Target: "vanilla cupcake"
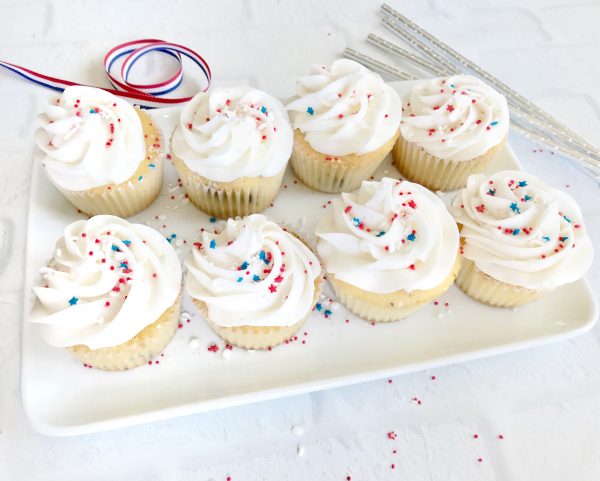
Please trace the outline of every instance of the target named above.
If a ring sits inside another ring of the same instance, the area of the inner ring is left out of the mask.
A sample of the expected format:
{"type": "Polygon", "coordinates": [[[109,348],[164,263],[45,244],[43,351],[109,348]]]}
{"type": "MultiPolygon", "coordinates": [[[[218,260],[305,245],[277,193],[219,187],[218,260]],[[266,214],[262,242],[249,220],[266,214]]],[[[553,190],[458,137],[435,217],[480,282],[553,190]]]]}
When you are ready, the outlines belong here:
{"type": "Polygon", "coordinates": [[[241,86],[215,89],[208,93],[199,93],[185,106],[171,140],[172,156],[175,167],[192,202],[199,208],[210,215],[223,218],[248,215],[262,211],[270,205],[278,192],[292,150],[293,136],[285,110],[279,101],[266,93],[251,87],[241,86]]]}
{"type": "Polygon", "coordinates": [[[490,175],[476,174],[469,177],[466,187],[457,193],[450,209],[460,227],[463,256],[463,267],[455,283],[467,294],[480,302],[499,307],[514,307],[533,300],[548,291],[580,279],[590,267],[593,259],[593,248],[583,223],[581,212],[574,200],[564,192],[550,187],[534,176],[521,171],[503,171],[490,175]]]}
{"type": "Polygon", "coordinates": [[[205,316],[211,328],[226,342],[248,349],[266,349],[281,343],[293,336],[311,313],[321,290],[321,268],[318,260],[309,248],[299,239],[262,215],[258,214],[241,219],[229,219],[225,228],[220,234],[203,233],[201,241],[196,243],[193,252],[186,261],[187,270],[186,289],[199,309],[205,316]]]}
{"type": "Polygon", "coordinates": [[[81,86],[73,86],[67,88],[47,105],[45,112],[38,116],[38,128],[35,133],[35,142],[44,155],[42,162],[49,179],[73,205],[88,215],[107,214],[129,217],[149,206],[159,194],[162,185],[163,167],[163,156],[161,152],[161,138],[157,129],[146,114],[117,97],[101,89],[81,86]]]}
{"type": "Polygon", "coordinates": [[[178,323],[181,299],[182,270],[178,257],[173,248],[160,233],[144,225],[130,223],[118,217],[102,215],[74,222],[65,228],[64,235],[57,241],[53,257],[47,266],[40,270],[41,280],[34,289],[37,298],[29,320],[40,325],[43,338],[52,346],[69,349],[80,362],[104,370],[125,370],[145,364],[165,348],[175,333],[178,323]]]}
{"type": "Polygon", "coordinates": [[[369,178],[391,150],[398,136],[401,114],[401,102],[397,93],[376,74],[354,61],[343,59],[334,62],[331,67],[313,66],[310,75],[300,78],[297,84],[297,99],[288,105],[294,128],[294,146],[291,163],[296,175],[311,188],[326,192],[336,193],[358,189],[362,181],[369,178]]]}
{"type": "Polygon", "coordinates": [[[460,267],[458,252],[459,238],[457,226],[441,200],[429,190],[417,184],[384,177],[381,182],[365,181],[358,192],[353,194],[344,193],[328,210],[317,226],[316,233],[319,238],[317,249],[327,271],[328,279],[340,301],[354,313],[369,321],[386,322],[399,320],[440,295],[452,285],[460,267]]]}
{"type": "Polygon", "coordinates": [[[463,75],[431,79],[418,81],[404,100],[401,133],[393,152],[395,164],[403,176],[411,181],[419,183],[433,190],[454,190],[464,186],[469,175],[478,172],[482,172],[506,142],[509,128],[509,113],[506,98],[475,77],[463,75]]]}

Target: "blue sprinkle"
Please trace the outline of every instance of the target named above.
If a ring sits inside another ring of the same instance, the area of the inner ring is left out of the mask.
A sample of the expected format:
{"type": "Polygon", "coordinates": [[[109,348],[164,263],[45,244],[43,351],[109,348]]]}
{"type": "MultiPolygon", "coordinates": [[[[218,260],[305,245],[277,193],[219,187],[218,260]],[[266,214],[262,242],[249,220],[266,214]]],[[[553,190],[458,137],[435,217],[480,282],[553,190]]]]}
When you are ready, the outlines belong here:
{"type": "Polygon", "coordinates": [[[72,306],[76,305],[79,299],[76,297],[74,296],[68,301],[71,306],[72,306]]]}
{"type": "Polygon", "coordinates": [[[494,126],[498,124],[498,121],[494,121],[489,125],[494,126]]]}
{"type": "Polygon", "coordinates": [[[243,278],[244,277],[238,277],[237,280],[238,283],[242,282],[243,278]]]}
{"type": "Polygon", "coordinates": [[[121,268],[127,269],[128,267],[128,266],[127,262],[121,262],[119,266],[121,268]]]}
{"type": "Polygon", "coordinates": [[[169,237],[167,237],[166,239],[170,244],[172,241],[173,240],[169,237]]]}
{"type": "Polygon", "coordinates": [[[519,187],[524,187],[528,185],[527,182],[528,181],[521,181],[518,183],[519,187]]]}
{"type": "Polygon", "coordinates": [[[450,84],[450,87],[454,89],[456,88],[454,84],[450,84]]]}
{"type": "Polygon", "coordinates": [[[114,245],[112,245],[112,250],[118,252],[120,252],[120,248],[118,246],[114,245]]]}
{"type": "Polygon", "coordinates": [[[249,262],[245,261],[238,267],[240,267],[240,271],[241,270],[247,269],[249,264],[247,263],[249,262]]]}
{"type": "Polygon", "coordinates": [[[268,113],[267,112],[267,108],[264,106],[261,107],[261,112],[264,114],[268,113]]]}
{"type": "Polygon", "coordinates": [[[494,196],[496,191],[495,189],[489,189],[487,193],[489,194],[487,195],[494,196]]]}
{"type": "Polygon", "coordinates": [[[564,237],[560,237],[560,241],[563,242],[564,242],[569,239],[568,238],[567,236],[562,236],[564,237]]]}
{"type": "Polygon", "coordinates": [[[571,221],[566,215],[562,217],[565,219],[568,223],[571,223],[571,221]]]}
{"type": "Polygon", "coordinates": [[[323,313],[325,317],[329,317],[332,313],[333,312],[329,310],[325,310],[323,313]]]}
{"type": "Polygon", "coordinates": [[[174,232],[170,237],[173,239],[175,239],[177,236],[174,232]]]}
{"type": "Polygon", "coordinates": [[[515,229],[514,229],[512,233],[513,236],[515,236],[519,234],[520,230],[519,228],[515,229]]]}
{"type": "Polygon", "coordinates": [[[264,250],[261,250],[259,253],[259,259],[263,261],[264,263],[268,265],[270,261],[267,258],[266,254],[264,250]]]}
{"type": "Polygon", "coordinates": [[[210,217],[209,221],[212,223],[216,223],[217,220],[216,217],[210,217]]]}
{"type": "Polygon", "coordinates": [[[520,212],[520,210],[517,204],[518,203],[513,202],[512,204],[511,202],[510,209],[513,211],[519,214],[520,212]]]}
{"type": "Polygon", "coordinates": [[[260,277],[259,276],[255,274],[254,276],[253,274],[253,280],[256,282],[260,281],[260,277]]]}
{"type": "Polygon", "coordinates": [[[525,195],[524,198],[525,201],[529,201],[533,198],[531,196],[527,195],[525,195]]]}
{"type": "Polygon", "coordinates": [[[414,242],[416,238],[416,236],[412,233],[407,236],[407,238],[408,240],[414,242]]]}
{"type": "Polygon", "coordinates": [[[143,177],[141,174],[138,178],[138,181],[141,181],[143,177]]]}
{"type": "Polygon", "coordinates": [[[550,237],[548,236],[544,236],[541,238],[547,242],[551,241],[550,240],[550,237]]]}
{"type": "Polygon", "coordinates": [[[315,306],[315,307],[317,311],[321,311],[322,309],[322,305],[320,303],[316,303],[315,306]]]}
{"type": "Polygon", "coordinates": [[[359,223],[361,223],[359,218],[355,217],[354,216],[353,221],[357,226],[361,224],[359,223]]]}
{"type": "Polygon", "coordinates": [[[127,246],[129,246],[131,243],[131,241],[129,240],[125,240],[121,241],[127,246]]]}
{"type": "Polygon", "coordinates": [[[89,112],[90,114],[94,114],[97,112],[93,109],[90,109],[89,112]]]}
{"type": "Polygon", "coordinates": [[[215,249],[216,247],[216,241],[213,239],[212,239],[209,246],[211,249],[215,249]]]}
{"type": "Polygon", "coordinates": [[[307,109],[307,113],[311,115],[314,115],[314,109],[312,107],[308,107],[307,109]]]}
{"type": "Polygon", "coordinates": [[[376,237],[380,237],[384,235],[385,233],[385,231],[383,231],[379,232],[376,236],[376,237]]]}
{"type": "Polygon", "coordinates": [[[150,166],[148,167],[154,168],[157,166],[153,163],[152,163],[148,165],[150,166]]]}

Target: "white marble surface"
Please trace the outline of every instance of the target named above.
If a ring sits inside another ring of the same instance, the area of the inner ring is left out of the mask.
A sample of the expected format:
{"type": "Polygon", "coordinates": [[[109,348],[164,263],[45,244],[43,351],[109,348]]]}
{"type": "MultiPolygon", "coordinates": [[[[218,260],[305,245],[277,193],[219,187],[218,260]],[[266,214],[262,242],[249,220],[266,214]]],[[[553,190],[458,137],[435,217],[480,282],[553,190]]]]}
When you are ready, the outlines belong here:
{"type": "MultiPolygon", "coordinates": [[[[70,438],[49,438],[32,431],[24,417],[19,398],[20,335],[25,228],[32,146],[32,120],[49,93],[1,72],[0,81],[0,480],[222,480],[320,479],[343,480],[403,479],[418,480],[593,480],[600,476],[600,327],[574,340],[526,351],[385,380],[104,433],[70,438]],[[423,401],[420,406],[410,400],[414,395],[423,401]],[[387,439],[392,430],[397,438],[387,439]]],[[[153,36],[186,44],[201,51],[213,66],[217,83],[247,81],[284,98],[292,94],[294,79],[312,62],[330,62],[348,45],[380,55],[362,41],[370,30],[388,36],[377,24],[377,2],[347,0],[287,2],[272,0],[217,1],[67,1],[7,2],[0,0],[0,58],[83,82],[105,86],[100,58],[110,46],[129,39],[153,36]]],[[[526,5],[516,0],[390,1],[391,4],[594,141],[600,144],[600,63],[596,62],[600,41],[600,3],[587,0],[530,0],[526,5]]],[[[600,187],[559,156],[545,151],[513,134],[510,142],[527,170],[570,192],[580,203],[596,246],[600,240],[600,187]]],[[[600,259],[598,255],[588,276],[596,292],[600,292],[600,259]]]]}

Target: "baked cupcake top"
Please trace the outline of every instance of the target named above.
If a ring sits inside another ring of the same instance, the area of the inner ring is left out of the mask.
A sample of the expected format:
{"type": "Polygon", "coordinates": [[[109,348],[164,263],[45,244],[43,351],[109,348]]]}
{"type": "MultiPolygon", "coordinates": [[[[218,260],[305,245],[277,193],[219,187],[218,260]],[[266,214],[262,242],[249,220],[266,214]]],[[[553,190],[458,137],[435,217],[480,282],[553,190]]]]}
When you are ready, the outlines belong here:
{"type": "Polygon", "coordinates": [[[304,319],[310,312],[315,302],[315,282],[320,275],[321,267],[315,255],[303,242],[262,215],[256,214],[240,219],[229,219],[223,231],[219,234],[203,233],[201,241],[196,243],[193,252],[186,261],[187,271],[186,290],[192,297],[206,303],[209,321],[224,327],[244,325],[253,326],[290,326],[304,319]]]}
{"type": "Polygon", "coordinates": [[[141,121],[136,111],[129,103],[101,89],[82,86],[72,86],[65,89],[63,93],[52,99],[43,113],[38,116],[38,127],[34,136],[36,145],[46,154],[42,162],[52,182],[65,189],[73,191],[80,191],[110,184],[120,184],[131,177],[145,157],[146,149],[141,121]]]}
{"type": "Polygon", "coordinates": [[[591,265],[593,254],[592,245],[582,221],[580,209],[572,198],[564,192],[550,187],[534,176],[521,171],[502,171],[492,175],[474,174],[469,177],[466,187],[457,192],[450,209],[457,222],[462,225],[460,234],[464,241],[464,256],[474,262],[479,270],[502,282],[537,290],[547,290],[580,279],[591,265]]]}
{"type": "Polygon", "coordinates": [[[459,238],[457,226],[441,200],[432,192],[418,184],[384,177],[380,182],[365,180],[357,193],[343,193],[323,217],[316,228],[316,233],[319,238],[317,250],[325,265],[328,273],[334,274],[335,278],[369,292],[385,294],[400,290],[427,290],[439,285],[450,273],[458,255],[459,238]]]}
{"type": "Polygon", "coordinates": [[[473,159],[483,154],[491,148],[501,143],[508,133],[509,123],[509,112],[505,97],[475,77],[464,75],[422,80],[418,81],[403,102],[403,116],[401,126],[401,133],[403,138],[418,145],[431,154],[439,158],[457,161],[465,161],[473,159]]]}
{"type": "Polygon", "coordinates": [[[206,178],[216,182],[229,182],[242,177],[272,177],[280,173],[286,166],[292,152],[293,134],[284,107],[277,99],[264,92],[248,86],[217,88],[208,93],[199,93],[187,103],[181,114],[179,123],[174,132],[171,143],[174,154],[182,160],[188,168],[206,178]]]}
{"type": "Polygon", "coordinates": [[[144,225],[132,224],[118,217],[100,214],[87,220],[79,220],[65,227],[64,236],[57,241],[53,257],[48,266],[41,269],[41,284],[33,289],[38,299],[31,313],[31,321],[42,324],[42,335],[49,344],[59,347],[72,346],[82,344],[92,349],[115,346],[128,341],[144,328],[153,323],[174,303],[181,290],[182,273],[180,261],[173,248],[160,233],[144,225]]]}
{"type": "Polygon", "coordinates": [[[299,79],[297,83],[297,98],[286,107],[291,113],[294,128],[300,130],[311,147],[320,153],[334,155],[363,154],[375,151],[395,135],[400,125],[401,109],[401,101],[395,90],[384,82],[381,77],[353,60],[342,59],[336,61],[329,67],[313,65],[310,74],[299,79]]]}

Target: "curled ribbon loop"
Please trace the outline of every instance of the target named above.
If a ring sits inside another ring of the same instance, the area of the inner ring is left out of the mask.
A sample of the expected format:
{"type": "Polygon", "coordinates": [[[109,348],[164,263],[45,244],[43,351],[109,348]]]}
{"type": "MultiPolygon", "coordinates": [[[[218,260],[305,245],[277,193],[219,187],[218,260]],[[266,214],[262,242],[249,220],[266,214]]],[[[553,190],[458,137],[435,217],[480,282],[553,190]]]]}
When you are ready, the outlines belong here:
{"type": "MultiPolygon", "coordinates": [[[[191,97],[166,98],[161,97],[179,88],[183,79],[183,55],[191,60],[202,72],[206,80],[206,85],[203,91],[207,91],[210,86],[212,78],[210,67],[200,55],[185,46],[156,39],[142,39],[121,44],[114,47],[104,56],[104,68],[113,89],[98,87],[115,95],[128,99],[144,108],[152,108],[174,106],[190,101],[191,97]],[[142,57],[151,52],[159,52],[172,57],[178,62],[178,67],[175,73],[162,82],[150,84],[138,84],[127,81],[136,62],[142,57]],[[115,62],[125,56],[118,76],[112,73],[115,62]]],[[[5,68],[36,84],[61,92],[67,87],[81,84],[67,80],[48,76],[14,64],[0,60],[0,66],[5,68]]]]}

